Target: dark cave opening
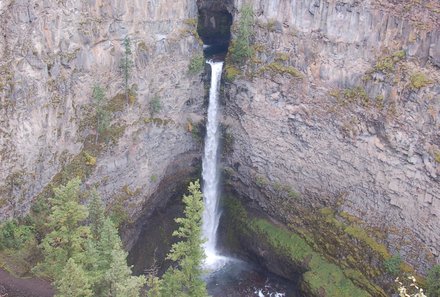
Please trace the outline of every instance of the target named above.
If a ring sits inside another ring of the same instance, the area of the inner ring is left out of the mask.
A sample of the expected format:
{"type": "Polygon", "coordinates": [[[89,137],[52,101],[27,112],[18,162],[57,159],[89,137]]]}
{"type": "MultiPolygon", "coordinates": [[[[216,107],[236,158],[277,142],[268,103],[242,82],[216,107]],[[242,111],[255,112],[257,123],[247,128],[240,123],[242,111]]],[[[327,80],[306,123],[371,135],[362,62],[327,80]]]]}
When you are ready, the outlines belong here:
{"type": "Polygon", "coordinates": [[[204,53],[206,58],[221,59],[223,61],[227,53],[231,36],[231,31],[230,31],[233,19],[231,14],[228,9],[227,1],[216,0],[218,1],[202,1],[198,2],[199,11],[197,31],[204,44],[204,53]]]}

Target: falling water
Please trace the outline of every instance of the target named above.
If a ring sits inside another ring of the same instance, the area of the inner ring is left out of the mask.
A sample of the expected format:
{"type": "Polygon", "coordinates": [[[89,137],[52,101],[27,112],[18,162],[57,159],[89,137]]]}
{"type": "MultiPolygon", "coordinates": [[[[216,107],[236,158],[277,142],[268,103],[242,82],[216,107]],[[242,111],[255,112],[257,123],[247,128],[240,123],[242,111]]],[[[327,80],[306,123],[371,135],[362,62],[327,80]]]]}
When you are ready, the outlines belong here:
{"type": "Polygon", "coordinates": [[[207,123],[207,131],[205,139],[205,149],[202,166],[203,168],[202,174],[203,180],[203,191],[205,207],[203,215],[203,235],[207,241],[203,244],[206,257],[205,262],[206,267],[212,269],[216,269],[225,262],[226,258],[218,254],[216,248],[217,234],[217,230],[219,222],[220,214],[218,210],[218,202],[219,198],[218,189],[219,180],[218,163],[219,130],[218,119],[218,96],[223,62],[218,62],[208,61],[212,70],[207,123]]]}

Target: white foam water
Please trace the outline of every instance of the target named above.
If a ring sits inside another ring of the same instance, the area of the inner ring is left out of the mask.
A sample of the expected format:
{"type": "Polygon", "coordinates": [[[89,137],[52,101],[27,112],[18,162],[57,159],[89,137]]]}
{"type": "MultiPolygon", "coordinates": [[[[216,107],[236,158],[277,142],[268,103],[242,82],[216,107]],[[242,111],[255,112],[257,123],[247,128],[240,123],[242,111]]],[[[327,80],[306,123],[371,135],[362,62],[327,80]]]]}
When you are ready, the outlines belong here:
{"type": "Polygon", "coordinates": [[[205,208],[203,215],[202,233],[206,241],[203,246],[204,250],[206,256],[204,266],[209,269],[214,270],[222,266],[227,262],[228,258],[219,254],[216,248],[217,240],[217,232],[220,216],[218,207],[219,201],[218,187],[219,183],[218,157],[219,137],[219,129],[218,114],[219,106],[218,101],[220,84],[223,62],[218,62],[208,61],[207,63],[211,65],[211,83],[209,95],[209,101],[207,122],[205,142],[205,149],[202,164],[203,192],[205,208]]]}

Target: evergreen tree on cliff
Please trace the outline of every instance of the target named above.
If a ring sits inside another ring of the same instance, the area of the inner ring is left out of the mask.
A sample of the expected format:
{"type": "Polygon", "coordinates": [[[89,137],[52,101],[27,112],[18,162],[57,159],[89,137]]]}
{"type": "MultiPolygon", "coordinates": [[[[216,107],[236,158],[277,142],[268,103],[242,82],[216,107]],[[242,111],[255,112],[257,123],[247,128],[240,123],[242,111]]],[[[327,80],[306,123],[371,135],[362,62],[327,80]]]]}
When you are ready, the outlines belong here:
{"type": "Polygon", "coordinates": [[[124,39],[123,43],[124,51],[125,49],[124,55],[121,62],[121,68],[123,76],[124,82],[125,93],[127,104],[128,106],[129,104],[129,94],[130,90],[129,85],[129,81],[131,74],[131,70],[133,66],[131,44],[130,39],[127,35],[124,39]]]}
{"type": "Polygon", "coordinates": [[[57,293],[54,297],[90,297],[94,296],[92,290],[91,290],[89,281],[85,272],[80,266],[79,267],[71,257],[67,263],[65,267],[62,271],[62,278],[55,283],[57,293]]]}
{"type": "Polygon", "coordinates": [[[131,275],[131,268],[128,266],[126,261],[127,253],[123,250],[121,241],[116,229],[110,219],[106,218],[100,234],[100,237],[96,244],[95,248],[97,252],[97,269],[95,288],[96,296],[123,297],[138,297],[140,290],[146,281],[144,276],[140,276],[136,277],[131,275]]]}
{"type": "Polygon", "coordinates": [[[44,262],[40,263],[36,266],[35,271],[55,280],[62,275],[63,269],[69,258],[77,259],[85,251],[86,245],[86,239],[90,233],[89,227],[80,224],[88,217],[87,208],[79,203],[80,178],[75,178],[64,185],[54,189],[55,196],[50,200],[51,206],[51,212],[49,216],[47,226],[50,231],[43,240],[40,246],[44,256],[44,262]]]}
{"type": "Polygon", "coordinates": [[[179,242],[174,244],[167,258],[176,262],[178,265],[167,270],[160,282],[157,278],[150,279],[149,283],[152,288],[149,292],[149,296],[159,296],[163,297],[167,296],[186,297],[204,297],[208,296],[205,284],[201,277],[202,273],[201,265],[204,258],[204,253],[202,247],[203,242],[202,237],[202,225],[203,203],[199,180],[189,184],[188,188],[190,195],[184,195],[183,200],[185,207],[184,213],[185,217],[175,219],[180,226],[172,235],[183,239],[179,242]]]}

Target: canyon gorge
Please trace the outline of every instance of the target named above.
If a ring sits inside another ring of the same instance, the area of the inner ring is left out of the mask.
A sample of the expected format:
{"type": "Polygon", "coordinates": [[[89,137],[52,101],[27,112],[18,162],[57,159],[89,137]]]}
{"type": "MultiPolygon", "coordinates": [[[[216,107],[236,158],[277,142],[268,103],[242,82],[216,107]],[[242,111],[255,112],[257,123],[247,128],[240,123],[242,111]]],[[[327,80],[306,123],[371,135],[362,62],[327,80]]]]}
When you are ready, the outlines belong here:
{"type": "MultiPolygon", "coordinates": [[[[0,221],[24,217],[40,202],[50,197],[52,189],[79,175],[84,189],[96,188],[109,210],[123,211],[120,232],[127,250],[132,250],[129,259],[139,274],[149,262],[137,267],[135,262],[140,250],[144,250],[152,262],[155,256],[164,257],[172,231],[167,228],[181,211],[180,199],[189,181],[201,176],[207,116],[211,68],[204,60],[204,44],[213,45],[213,57],[225,60],[219,92],[221,155],[219,159],[222,216],[218,230],[220,250],[257,263],[281,278],[295,282],[303,296],[391,296],[395,276],[385,265],[397,255],[401,261],[399,271],[423,278],[433,266],[440,263],[440,5],[437,0],[182,0],[130,0],[56,1],[0,0],[0,221]],[[107,113],[107,127],[103,133],[98,132],[93,91],[98,84],[103,88],[105,100],[102,107],[107,113]],[[245,61],[234,60],[240,34],[248,33],[250,52],[245,61]],[[127,52],[123,40],[129,36],[133,66],[128,79],[121,71],[121,61],[127,52]],[[160,248],[143,243],[143,236],[162,243],[160,248]],[[251,25],[243,29],[245,10],[251,15],[251,25]]],[[[1,267],[9,262],[0,257],[1,267]]]]}

